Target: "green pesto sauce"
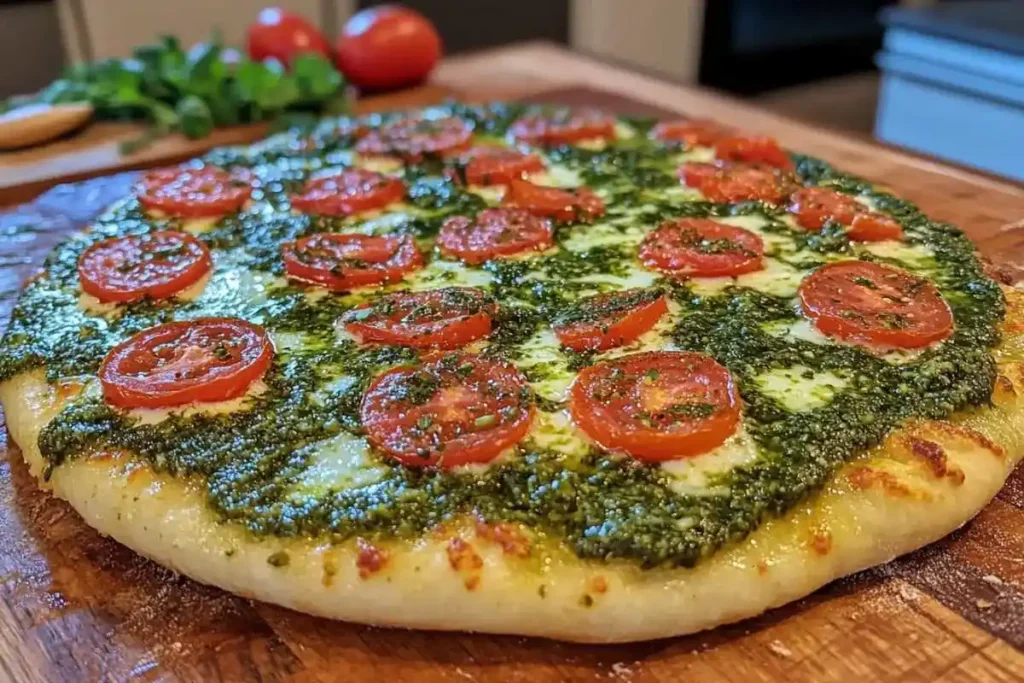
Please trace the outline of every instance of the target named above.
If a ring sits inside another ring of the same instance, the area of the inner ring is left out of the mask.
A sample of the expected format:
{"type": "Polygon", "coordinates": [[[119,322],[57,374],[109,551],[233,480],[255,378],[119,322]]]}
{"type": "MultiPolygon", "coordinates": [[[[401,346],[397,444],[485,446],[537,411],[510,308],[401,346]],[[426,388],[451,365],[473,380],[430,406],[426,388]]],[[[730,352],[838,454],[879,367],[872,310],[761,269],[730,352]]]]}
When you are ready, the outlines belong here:
{"type": "MultiPolygon", "coordinates": [[[[475,512],[493,520],[521,521],[560,537],[583,558],[625,558],[642,565],[692,565],[726,543],[744,537],[767,516],[780,514],[823,484],[840,464],[880,441],[903,420],[912,416],[941,418],[958,409],[988,402],[996,372],[991,352],[1005,305],[997,285],[985,276],[969,242],[955,227],[928,220],[916,207],[810,157],[794,156],[800,181],[864,196],[903,225],[907,243],[927,246],[935,255],[927,272],[953,309],[957,328],[951,339],[903,364],[891,364],[856,347],[814,344],[767,331],[799,320],[793,300],[735,286],[703,297],[685,284],[659,281],[636,296],[667,292],[680,313],[670,339],[678,348],[711,354],[734,373],[743,398],[745,423],[760,457],[716,478],[714,495],[683,495],[670,489],[662,470],[595,450],[572,459],[527,439],[515,455],[481,473],[410,470],[370,453],[384,473],[371,484],[300,495],[294,492],[319,442],[343,433],[362,435],[358,412],[363,393],[375,374],[397,365],[417,363],[415,352],[397,347],[363,347],[337,336],[334,323],[366,297],[330,295],[315,299],[281,279],[280,242],[316,233],[358,227],[354,219],[327,219],[274,212],[311,172],[350,159],[351,127],[332,121],[313,134],[320,148],[311,150],[295,135],[278,136],[251,148],[216,150],[206,157],[211,163],[250,168],[256,176],[255,207],[223,219],[200,236],[215,252],[215,274],[229,278],[236,268],[262,278],[264,298],[234,301],[229,279],[218,301],[143,301],[100,315],[80,308],[75,267],[81,251],[99,239],[173,226],[174,221],[150,219],[132,199],[96,223],[93,231],[57,246],[46,262],[47,275],[27,286],[0,348],[0,380],[45,365],[48,378],[92,377],[112,345],[157,322],[215,314],[237,316],[266,326],[274,335],[302,334],[302,344],[279,349],[262,392],[246,410],[222,414],[173,414],[163,422],[144,424],[104,404],[93,390],[74,402],[44,428],[38,443],[51,468],[93,449],[116,447],[132,450],[158,470],[205,481],[208,503],[221,517],[261,534],[326,536],[339,541],[356,535],[411,537],[456,515],[475,512]],[[761,372],[795,366],[841,374],[848,382],[827,404],[804,412],[789,412],[754,381],[761,372]]],[[[548,153],[602,195],[609,206],[602,225],[623,234],[670,218],[756,216],[765,220],[764,232],[788,239],[799,251],[774,257],[796,267],[808,267],[855,249],[836,225],[815,233],[792,230],[781,220],[784,210],[757,202],[726,206],[674,196],[678,149],[661,149],[644,137],[652,122],[624,119],[638,134],[599,151],[563,147],[548,153]]],[[[625,278],[636,268],[636,245],[627,240],[484,264],[479,270],[491,279],[486,288],[500,305],[485,354],[526,362],[532,360],[531,337],[558,321],[588,319],[575,302],[596,289],[587,279],[609,275],[625,278]]],[[[426,251],[445,217],[479,211],[487,202],[441,174],[441,161],[428,160],[403,172],[410,186],[409,209],[387,231],[413,234],[426,251]]],[[[478,134],[499,138],[525,108],[503,104],[484,107],[449,106],[447,111],[473,122],[478,134]]],[[[564,366],[575,371],[599,359],[598,354],[563,352],[564,366]]],[[[558,225],[556,241],[560,246],[591,226],[558,225]]],[[[555,412],[564,406],[538,394],[533,398],[539,412],[555,412]]],[[[541,364],[526,371],[532,381],[541,381],[554,371],[541,364]]],[[[367,117],[370,126],[390,119],[389,115],[367,117]]],[[[278,567],[288,563],[286,555],[271,561],[278,567]]],[[[859,258],[886,260],[861,251],[859,258]]]]}

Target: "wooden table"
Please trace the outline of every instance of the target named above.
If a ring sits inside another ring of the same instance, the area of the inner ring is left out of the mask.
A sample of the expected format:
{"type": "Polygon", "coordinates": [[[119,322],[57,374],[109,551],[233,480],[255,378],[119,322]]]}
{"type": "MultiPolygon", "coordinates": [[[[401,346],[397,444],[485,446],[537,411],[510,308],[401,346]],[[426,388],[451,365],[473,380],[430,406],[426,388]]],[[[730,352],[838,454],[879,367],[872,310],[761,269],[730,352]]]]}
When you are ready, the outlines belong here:
{"type": "MultiPolygon", "coordinates": [[[[1015,681],[1024,680],[1024,481],[1020,469],[1003,491],[973,522],[940,543],[883,567],[833,584],[806,599],[753,620],[695,636],[622,646],[582,646],[519,638],[383,630],[321,620],[265,604],[246,601],[173,575],[87,528],[70,507],[38,492],[13,446],[0,459],[0,681],[154,680],[381,681],[594,681],[830,681],[1015,681]]],[[[548,45],[525,45],[447,61],[436,74],[435,84],[474,99],[513,97],[603,106],[623,112],[679,113],[709,117],[777,136],[785,145],[821,156],[844,168],[885,184],[922,205],[931,215],[960,224],[990,256],[1012,267],[1024,266],[1024,194],[1020,187],[939,165],[750,109],[741,103],[592,61],[548,45]]],[[[123,176],[54,191],[0,219],[0,306],[5,320],[19,281],[60,234],[85,220],[111,194],[120,193],[131,179],[123,176]]],[[[402,104],[424,103],[408,96],[402,104]]]]}

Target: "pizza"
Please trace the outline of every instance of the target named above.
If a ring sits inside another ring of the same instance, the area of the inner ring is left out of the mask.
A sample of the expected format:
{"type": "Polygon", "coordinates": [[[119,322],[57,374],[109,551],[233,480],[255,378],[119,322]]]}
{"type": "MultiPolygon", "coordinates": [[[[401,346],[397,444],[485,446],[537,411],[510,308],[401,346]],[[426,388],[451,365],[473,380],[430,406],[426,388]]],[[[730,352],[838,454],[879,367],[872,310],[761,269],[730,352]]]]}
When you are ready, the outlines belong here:
{"type": "Polygon", "coordinates": [[[767,139],[705,120],[657,121],[596,111],[504,104],[441,107],[333,120],[143,174],[130,194],[54,249],[20,296],[0,351],[0,394],[11,434],[40,485],[71,504],[90,526],[167,567],[237,594],[332,618],[377,625],[519,634],[588,642],[617,642],[673,636],[743,619],[798,598],[838,577],[881,563],[940,538],[970,519],[995,495],[1024,451],[1024,303],[1018,291],[994,279],[960,230],[928,218],[906,200],[767,139]]]}

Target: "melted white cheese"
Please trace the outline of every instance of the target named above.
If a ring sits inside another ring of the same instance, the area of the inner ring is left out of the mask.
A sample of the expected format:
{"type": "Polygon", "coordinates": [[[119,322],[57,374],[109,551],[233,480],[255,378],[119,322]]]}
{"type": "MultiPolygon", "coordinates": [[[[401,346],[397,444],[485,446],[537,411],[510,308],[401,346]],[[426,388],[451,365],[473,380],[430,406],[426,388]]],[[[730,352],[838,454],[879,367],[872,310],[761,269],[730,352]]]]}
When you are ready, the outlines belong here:
{"type": "Polygon", "coordinates": [[[670,488],[681,495],[704,495],[725,493],[724,489],[712,487],[709,479],[715,475],[727,473],[736,467],[751,463],[759,457],[756,445],[742,423],[738,430],[720,446],[700,455],[665,461],[660,464],[660,469],[668,478],[670,488]]]}
{"type": "Polygon", "coordinates": [[[789,368],[773,369],[754,378],[756,383],[763,393],[773,398],[788,411],[801,412],[815,409],[829,404],[836,392],[841,390],[847,385],[847,381],[833,372],[815,372],[806,366],[798,365],[789,368]]]}
{"type": "Polygon", "coordinates": [[[342,432],[335,436],[307,447],[311,464],[300,476],[292,489],[292,495],[319,495],[331,490],[341,490],[365,486],[375,483],[385,476],[387,468],[370,455],[368,443],[365,439],[342,432]]]}

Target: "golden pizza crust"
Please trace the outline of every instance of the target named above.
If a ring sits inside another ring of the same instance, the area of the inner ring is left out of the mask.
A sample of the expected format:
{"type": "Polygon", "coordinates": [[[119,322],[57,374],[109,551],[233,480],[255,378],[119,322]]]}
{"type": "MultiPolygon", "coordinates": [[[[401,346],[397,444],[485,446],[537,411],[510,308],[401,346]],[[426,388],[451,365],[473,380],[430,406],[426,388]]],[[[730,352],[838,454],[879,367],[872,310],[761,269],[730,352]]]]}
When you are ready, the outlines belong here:
{"type": "MultiPolygon", "coordinates": [[[[999,491],[1024,449],[1024,293],[1005,287],[1009,305],[1004,340],[995,354],[1000,366],[991,406],[958,413],[945,421],[914,420],[892,434],[883,445],[844,466],[821,492],[692,568],[642,570],[625,560],[606,563],[579,559],[553,541],[516,526],[472,523],[437,530],[418,542],[369,543],[359,538],[339,545],[307,539],[255,538],[238,526],[219,522],[205,503],[201,487],[160,475],[126,456],[79,457],[59,466],[47,484],[55,495],[70,502],[89,525],[164,566],[235,593],[327,617],[378,625],[530,635],[585,642],[624,642],[684,634],[743,619],[804,596],[836,578],[876,565],[939,539],[968,521],[999,491]]],[[[39,477],[45,465],[36,444],[39,430],[62,408],[70,391],[48,385],[39,370],[0,384],[0,396],[10,429],[34,475],[39,477]]]]}

